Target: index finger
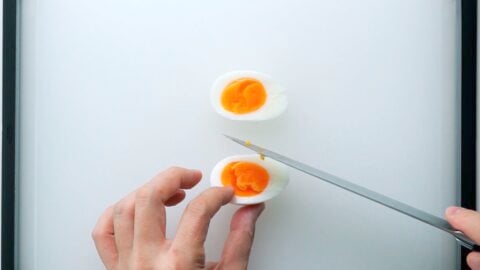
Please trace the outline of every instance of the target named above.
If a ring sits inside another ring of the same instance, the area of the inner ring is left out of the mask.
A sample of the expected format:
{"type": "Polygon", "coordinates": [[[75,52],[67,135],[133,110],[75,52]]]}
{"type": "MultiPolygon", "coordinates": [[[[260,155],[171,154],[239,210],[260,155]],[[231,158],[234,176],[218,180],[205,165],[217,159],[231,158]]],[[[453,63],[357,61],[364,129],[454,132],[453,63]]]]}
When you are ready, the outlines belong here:
{"type": "Polygon", "coordinates": [[[185,251],[192,251],[194,252],[202,249],[207,235],[209,224],[211,219],[221,207],[231,201],[233,194],[233,189],[229,187],[214,187],[205,191],[189,203],[185,211],[182,216],[175,238],[172,244],[172,248],[185,251]]]}
{"type": "Polygon", "coordinates": [[[165,239],[165,228],[166,218],[164,205],[172,198],[182,189],[189,189],[196,185],[201,180],[201,172],[177,167],[173,167],[158,175],[147,184],[141,188],[136,193],[134,231],[134,245],[139,246],[144,246],[148,243],[156,245],[165,239]]]}
{"type": "Polygon", "coordinates": [[[114,230],[113,225],[113,207],[109,207],[102,215],[99,219],[92,233],[92,237],[94,241],[97,250],[101,259],[107,268],[108,269],[114,269],[117,263],[118,259],[118,253],[117,248],[115,242],[114,230]]]}
{"type": "Polygon", "coordinates": [[[456,229],[461,231],[473,240],[478,244],[480,244],[480,229],[479,231],[480,223],[480,213],[475,211],[459,207],[449,207],[446,211],[445,215],[449,223],[456,229]]]}
{"type": "Polygon", "coordinates": [[[250,252],[252,247],[255,230],[255,224],[259,216],[265,207],[264,203],[261,204],[245,206],[239,209],[234,215],[231,222],[230,231],[229,235],[225,243],[220,264],[222,269],[247,269],[250,252]]]}

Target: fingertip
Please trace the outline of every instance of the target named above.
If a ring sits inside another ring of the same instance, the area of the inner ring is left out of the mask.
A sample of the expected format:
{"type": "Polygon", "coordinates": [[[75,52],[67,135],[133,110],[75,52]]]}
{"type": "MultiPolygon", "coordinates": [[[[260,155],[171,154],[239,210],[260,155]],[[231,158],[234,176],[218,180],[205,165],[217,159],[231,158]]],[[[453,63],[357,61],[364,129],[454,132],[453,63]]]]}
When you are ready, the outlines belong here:
{"type": "Polygon", "coordinates": [[[445,214],[447,220],[453,228],[462,232],[473,240],[477,243],[480,243],[480,231],[477,230],[480,224],[480,214],[476,211],[464,208],[458,207],[450,207],[446,209],[445,214]]]}
{"type": "Polygon", "coordinates": [[[252,205],[245,207],[250,213],[252,219],[256,220],[264,210],[265,208],[265,203],[259,203],[261,204],[252,205]]]}
{"type": "Polygon", "coordinates": [[[247,269],[249,255],[254,240],[255,230],[255,225],[258,217],[265,207],[264,203],[259,204],[244,206],[237,210],[232,218],[229,236],[225,244],[222,255],[221,264],[226,269],[247,269]]]}
{"type": "Polygon", "coordinates": [[[260,214],[265,210],[266,206],[266,204],[264,203],[260,203],[261,204],[258,204],[259,209],[260,207],[260,214]]]}
{"type": "Polygon", "coordinates": [[[265,208],[265,203],[260,203],[260,204],[244,206],[237,210],[232,219],[231,228],[233,230],[241,229],[244,230],[253,230],[253,229],[258,218],[265,208]]]}
{"type": "Polygon", "coordinates": [[[480,268],[480,253],[478,252],[472,252],[470,253],[469,253],[466,259],[468,265],[474,270],[479,270],[480,268]]]}
{"type": "Polygon", "coordinates": [[[232,187],[228,186],[221,188],[225,195],[223,203],[226,204],[230,202],[233,198],[234,194],[234,189],[232,187]]]}
{"type": "Polygon", "coordinates": [[[251,207],[254,208],[255,216],[257,217],[265,210],[266,206],[266,204],[265,203],[261,203],[253,206],[251,207]]]}
{"type": "Polygon", "coordinates": [[[191,188],[198,184],[202,178],[202,172],[200,170],[194,169],[190,169],[190,178],[193,182],[190,188],[191,188]]]}
{"type": "Polygon", "coordinates": [[[464,216],[466,212],[464,208],[456,206],[449,206],[445,211],[445,217],[448,222],[455,228],[457,229],[461,229],[465,226],[464,225],[462,221],[464,219],[463,216],[464,216]]]}
{"type": "Polygon", "coordinates": [[[199,170],[195,169],[191,169],[190,172],[192,173],[192,177],[196,179],[201,179],[202,177],[202,172],[199,170]]]}
{"type": "Polygon", "coordinates": [[[234,191],[233,187],[229,186],[222,187],[223,190],[225,190],[225,192],[232,196],[234,195],[234,191]]]}
{"type": "Polygon", "coordinates": [[[202,178],[202,173],[200,170],[192,169],[184,169],[183,174],[181,177],[183,180],[181,184],[180,188],[185,189],[190,189],[194,187],[199,183],[202,178]]]}
{"type": "Polygon", "coordinates": [[[228,203],[229,202],[233,199],[234,194],[234,190],[232,187],[228,186],[223,186],[225,187],[211,187],[221,193],[223,196],[223,200],[224,204],[228,203]]]}
{"type": "Polygon", "coordinates": [[[478,212],[468,209],[461,207],[455,206],[451,206],[446,209],[445,214],[447,220],[458,223],[463,223],[466,221],[464,220],[469,220],[473,217],[478,215],[478,212]]]}
{"type": "Polygon", "coordinates": [[[462,210],[462,208],[457,206],[452,206],[448,207],[445,211],[445,216],[447,217],[451,217],[455,215],[460,211],[462,210]]]}

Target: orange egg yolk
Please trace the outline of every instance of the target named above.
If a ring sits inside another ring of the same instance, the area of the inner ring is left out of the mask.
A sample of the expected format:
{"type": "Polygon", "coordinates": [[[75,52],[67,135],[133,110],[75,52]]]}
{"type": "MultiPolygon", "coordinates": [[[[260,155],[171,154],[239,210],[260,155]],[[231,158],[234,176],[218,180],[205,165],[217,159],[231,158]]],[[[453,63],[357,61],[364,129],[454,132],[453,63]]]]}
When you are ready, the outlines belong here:
{"type": "Polygon", "coordinates": [[[262,83],[256,79],[248,78],[242,78],[234,81],[227,85],[224,89],[221,96],[221,103],[224,109],[233,113],[238,114],[244,114],[252,112],[257,110],[262,107],[265,103],[267,98],[267,93],[262,83]]]}
{"type": "Polygon", "coordinates": [[[264,191],[268,184],[269,180],[269,175],[267,170],[263,167],[257,164],[252,162],[247,162],[241,161],[239,162],[232,162],[226,165],[223,170],[221,176],[221,181],[224,186],[233,186],[235,193],[235,195],[245,197],[254,196],[264,191]]]}

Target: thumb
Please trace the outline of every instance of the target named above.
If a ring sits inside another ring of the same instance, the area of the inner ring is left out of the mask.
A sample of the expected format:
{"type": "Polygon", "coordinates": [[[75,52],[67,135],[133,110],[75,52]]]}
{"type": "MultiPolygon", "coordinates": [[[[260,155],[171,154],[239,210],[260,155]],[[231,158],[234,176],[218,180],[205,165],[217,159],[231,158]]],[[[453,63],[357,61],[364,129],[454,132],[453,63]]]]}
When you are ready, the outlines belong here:
{"type": "Polygon", "coordinates": [[[265,207],[265,204],[261,204],[246,206],[239,209],[234,215],[231,222],[230,232],[224,247],[221,259],[219,263],[220,269],[247,269],[250,251],[253,243],[255,224],[257,219],[265,207]]]}
{"type": "Polygon", "coordinates": [[[459,207],[452,206],[452,207],[447,208],[445,212],[445,216],[448,222],[456,229],[462,232],[473,240],[478,244],[480,243],[480,213],[475,211],[459,207]]]}

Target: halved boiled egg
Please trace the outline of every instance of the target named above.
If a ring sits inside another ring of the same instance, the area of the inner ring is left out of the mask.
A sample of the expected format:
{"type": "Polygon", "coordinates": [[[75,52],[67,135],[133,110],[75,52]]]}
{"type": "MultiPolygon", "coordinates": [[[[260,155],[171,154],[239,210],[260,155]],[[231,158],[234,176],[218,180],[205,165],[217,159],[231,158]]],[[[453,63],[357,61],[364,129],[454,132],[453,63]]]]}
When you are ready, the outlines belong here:
{"type": "Polygon", "coordinates": [[[286,108],[288,103],[282,87],[276,83],[267,75],[253,71],[235,71],[223,75],[215,81],[211,91],[211,102],[213,107],[220,115],[233,120],[241,120],[260,121],[274,118],[280,115],[286,108]]]}
{"type": "Polygon", "coordinates": [[[257,204],[268,200],[276,196],[285,188],[289,181],[288,172],[286,166],[276,161],[269,158],[254,154],[255,155],[240,155],[227,157],[216,164],[211,174],[211,186],[230,186],[234,188],[235,195],[231,203],[240,204],[257,204]]]}

